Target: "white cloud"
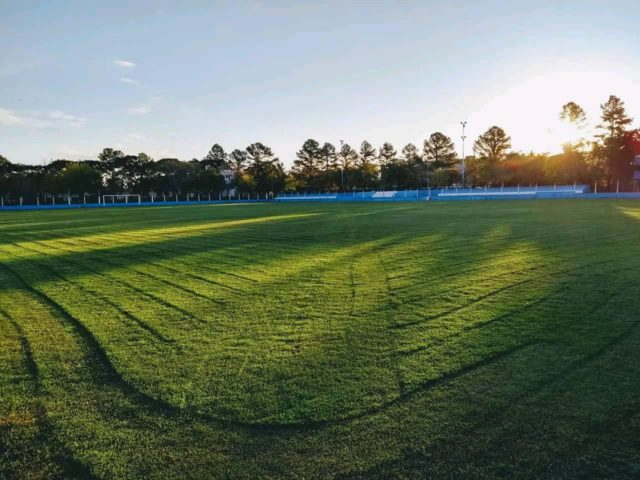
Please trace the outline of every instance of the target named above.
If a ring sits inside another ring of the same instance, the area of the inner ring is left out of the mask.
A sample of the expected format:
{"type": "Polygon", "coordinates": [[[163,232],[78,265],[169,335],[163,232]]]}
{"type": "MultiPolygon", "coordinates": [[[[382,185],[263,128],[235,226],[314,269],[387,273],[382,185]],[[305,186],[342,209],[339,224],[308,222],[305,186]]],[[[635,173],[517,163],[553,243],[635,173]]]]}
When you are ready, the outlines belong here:
{"type": "Polygon", "coordinates": [[[179,107],[181,111],[186,114],[192,114],[197,113],[202,111],[204,107],[200,105],[196,106],[183,105],[179,107]]]}
{"type": "Polygon", "coordinates": [[[15,112],[4,108],[0,108],[0,125],[7,126],[12,126],[21,125],[24,123],[24,119],[15,112]]]}
{"type": "Polygon", "coordinates": [[[136,64],[133,62],[125,60],[114,60],[114,64],[120,67],[126,68],[130,68],[135,67],[136,64]]]}
{"type": "Polygon", "coordinates": [[[9,126],[17,126],[29,128],[53,128],[80,127],[87,121],[83,118],[57,110],[45,112],[35,111],[18,112],[7,109],[0,108],[0,125],[9,126]]]}
{"type": "Polygon", "coordinates": [[[43,113],[39,112],[34,112],[34,118],[38,120],[43,127],[80,127],[87,121],[83,118],[60,111],[51,111],[43,113]]]}
{"type": "Polygon", "coordinates": [[[138,133],[132,132],[131,133],[127,133],[124,138],[127,142],[146,142],[150,141],[150,139],[144,135],[138,133]]]}
{"type": "Polygon", "coordinates": [[[75,160],[92,159],[96,157],[96,153],[92,149],[91,147],[87,148],[80,148],[76,145],[64,144],[58,144],[54,145],[49,153],[49,158],[62,158],[71,160],[75,160]]]}
{"type": "Polygon", "coordinates": [[[152,109],[152,106],[161,100],[161,97],[155,96],[150,98],[147,102],[127,108],[125,112],[131,115],[144,115],[150,113],[152,109]]]}
{"type": "Polygon", "coordinates": [[[59,111],[52,111],[47,114],[49,118],[53,119],[54,120],[60,120],[64,121],[75,122],[79,120],[79,118],[73,115],[67,114],[63,112],[59,111]]]}
{"type": "Polygon", "coordinates": [[[140,82],[136,80],[129,77],[122,77],[121,79],[120,77],[120,82],[125,83],[136,85],[140,85],[140,82]]]}
{"type": "Polygon", "coordinates": [[[132,115],[142,115],[146,114],[150,112],[150,107],[146,105],[141,105],[137,106],[131,107],[126,110],[126,112],[132,115]]]}

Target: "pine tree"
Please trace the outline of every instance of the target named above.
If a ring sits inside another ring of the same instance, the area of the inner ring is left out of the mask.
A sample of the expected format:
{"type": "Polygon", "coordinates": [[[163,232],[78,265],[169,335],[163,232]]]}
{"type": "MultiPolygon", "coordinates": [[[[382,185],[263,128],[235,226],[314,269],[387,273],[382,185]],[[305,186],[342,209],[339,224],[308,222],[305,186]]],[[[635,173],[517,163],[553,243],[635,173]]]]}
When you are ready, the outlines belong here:
{"type": "Polygon", "coordinates": [[[301,148],[296,154],[296,158],[293,163],[292,171],[299,175],[307,178],[308,179],[318,174],[320,170],[322,160],[320,143],[313,139],[308,139],[303,144],[301,148]]]}
{"type": "Polygon", "coordinates": [[[123,152],[119,150],[115,150],[111,148],[105,148],[98,156],[99,161],[98,168],[101,173],[105,174],[106,178],[105,180],[107,190],[118,194],[123,189],[122,182],[119,182],[118,175],[121,161],[125,156],[123,152]]]}
{"type": "Polygon", "coordinates": [[[224,169],[228,167],[228,156],[220,145],[216,143],[211,148],[207,155],[202,159],[201,163],[206,169],[210,169],[219,172],[224,169]]]}
{"type": "Polygon", "coordinates": [[[230,166],[233,171],[236,178],[239,178],[242,174],[247,166],[248,160],[248,154],[245,150],[234,149],[229,156],[229,160],[230,166]]]}
{"type": "Polygon", "coordinates": [[[608,185],[612,184],[613,180],[625,180],[632,175],[632,169],[630,165],[633,156],[627,145],[626,137],[627,133],[626,127],[633,121],[627,116],[624,103],[618,96],[611,95],[606,103],[601,105],[601,123],[595,127],[603,131],[595,136],[601,141],[595,143],[592,150],[592,154],[595,169],[598,170],[598,176],[603,177],[608,185]]]}
{"type": "Polygon", "coordinates": [[[375,148],[366,140],[361,143],[358,159],[358,165],[359,175],[361,183],[361,187],[366,188],[371,186],[377,182],[377,171],[375,162],[377,157],[375,148]]]}
{"type": "Polygon", "coordinates": [[[511,138],[507,135],[503,129],[497,126],[493,126],[484,133],[478,137],[474,144],[474,148],[480,157],[486,158],[491,163],[496,163],[505,159],[507,151],[511,148],[511,138]]]}
{"type": "Polygon", "coordinates": [[[343,171],[354,167],[358,161],[358,154],[348,143],[343,143],[338,154],[338,162],[343,171]]]}
{"type": "Polygon", "coordinates": [[[597,135],[598,138],[607,139],[619,138],[623,137],[626,131],[626,128],[633,120],[627,116],[625,109],[624,102],[617,97],[618,96],[611,95],[606,103],[600,105],[600,107],[602,112],[601,117],[602,122],[596,127],[605,131],[604,133],[597,135]]]}
{"type": "Polygon", "coordinates": [[[337,168],[338,164],[338,158],[335,146],[329,142],[325,142],[321,149],[320,155],[322,162],[322,167],[325,173],[328,173],[332,170],[337,168]]]}
{"type": "Polygon", "coordinates": [[[570,122],[570,123],[574,124],[580,128],[582,128],[586,122],[586,114],[580,105],[572,101],[571,101],[564,105],[563,106],[560,115],[559,114],[561,120],[570,122]]]}
{"type": "Polygon", "coordinates": [[[424,142],[423,155],[423,161],[430,162],[435,169],[442,168],[449,168],[455,163],[456,157],[454,144],[450,138],[440,132],[435,132],[424,142]]]}
{"type": "Polygon", "coordinates": [[[575,143],[568,143],[563,146],[563,148],[567,148],[578,151],[583,151],[587,143],[586,139],[582,136],[587,124],[587,119],[586,114],[580,105],[572,101],[570,101],[563,106],[559,116],[561,120],[567,122],[575,128],[580,137],[575,143]]]}
{"type": "Polygon", "coordinates": [[[376,158],[376,152],[373,146],[366,140],[362,142],[359,153],[358,162],[358,166],[362,167],[370,165],[374,165],[376,158]]]}
{"type": "Polygon", "coordinates": [[[388,142],[385,142],[382,147],[380,147],[378,156],[379,160],[381,166],[387,166],[397,161],[397,152],[394,148],[393,145],[388,142]]]}
{"type": "Polygon", "coordinates": [[[285,176],[284,169],[278,158],[274,156],[272,149],[259,142],[249,145],[246,150],[248,154],[249,165],[246,171],[252,176],[255,187],[259,193],[278,192],[284,188],[285,176]]]}
{"type": "Polygon", "coordinates": [[[402,150],[402,155],[404,159],[409,165],[413,165],[418,163],[422,161],[422,159],[418,151],[418,148],[413,144],[409,142],[402,150]]]}
{"type": "Polygon", "coordinates": [[[307,188],[316,189],[320,186],[319,178],[323,164],[322,150],[319,143],[313,139],[309,139],[304,142],[301,148],[297,153],[291,170],[299,185],[307,188]]]}
{"type": "Polygon", "coordinates": [[[271,148],[259,142],[257,142],[250,145],[245,149],[248,155],[248,160],[250,163],[250,167],[254,167],[264,164],[271,164],[279,161],[279,159],[275,157],[271,148]]]}

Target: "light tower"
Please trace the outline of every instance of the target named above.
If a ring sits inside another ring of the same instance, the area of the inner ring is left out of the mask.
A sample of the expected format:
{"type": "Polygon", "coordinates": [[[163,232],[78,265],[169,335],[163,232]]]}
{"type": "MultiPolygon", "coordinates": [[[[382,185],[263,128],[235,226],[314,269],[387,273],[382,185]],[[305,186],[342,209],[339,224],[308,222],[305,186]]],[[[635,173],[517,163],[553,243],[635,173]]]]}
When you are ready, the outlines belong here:
{"type": "MultiPolygon", "coordinates": [[[[344,164],[342,163],[340,164],[341,174],[341,190],[344,191],[344,164]]],[[[344,145],[344,140],[341,139],[340,141],[341,149],[340,149],[342,152],[342,148],[344,145]]]]}
{"type": "Polygon", "coordinates": [[[466,139],[465,130],[467,122],[465,121],[460,122],[460,123],[462,127],[462,134],[461,138],[462,142],[462,185],[464,188],[465,184],[465,141],[466,139]]]}

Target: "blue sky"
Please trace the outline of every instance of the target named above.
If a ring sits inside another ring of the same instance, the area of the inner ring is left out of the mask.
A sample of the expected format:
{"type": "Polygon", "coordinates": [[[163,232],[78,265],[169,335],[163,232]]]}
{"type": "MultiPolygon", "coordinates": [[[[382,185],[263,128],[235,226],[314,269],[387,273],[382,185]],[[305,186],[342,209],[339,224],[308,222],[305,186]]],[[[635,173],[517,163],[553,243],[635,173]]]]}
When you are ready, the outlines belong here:
{"type": "Polygon", "coordinates": [[[270,145],[287,166],[307,137],[336,144],[342,139],[356,147],[365,138],[376,146],[390,140],[398,150],[408,142],[419,144],[437,129],[453,137],[459,149],[459,121],[468,120],[467,153],[473,138],[495,123],[510,132],[516,150],[555,151],[570,133],[559,124],[558,113],[562,104],[571,99],[581,103],[595,124],[599,106],[611,93],[622,97],[631,115],[640,118],[640,1],[461,1],[423,2],[99,2],[50,1],[0,2],[0,153],[15,162],[38,163],[57,158],[94,158],[103,147],[112,146],[133,154],[144,151],[155,157],[201,158],[216,141],[229,150],[257,141],[270,145]]]}

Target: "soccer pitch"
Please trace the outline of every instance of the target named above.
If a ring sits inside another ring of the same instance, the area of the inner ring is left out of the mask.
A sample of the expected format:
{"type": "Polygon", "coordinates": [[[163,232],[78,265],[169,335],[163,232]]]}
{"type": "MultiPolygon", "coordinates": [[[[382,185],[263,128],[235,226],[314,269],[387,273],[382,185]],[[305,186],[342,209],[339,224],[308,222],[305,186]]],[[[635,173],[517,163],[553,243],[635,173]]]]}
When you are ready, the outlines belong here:
{"type": "Polygon", "coordinates": [[[640,475],[640,202],[588,200],[387,204],[266,204],[12,212],[0,213],[0,478],[245,478],[586,477],[632,478],[640,475]]]}

